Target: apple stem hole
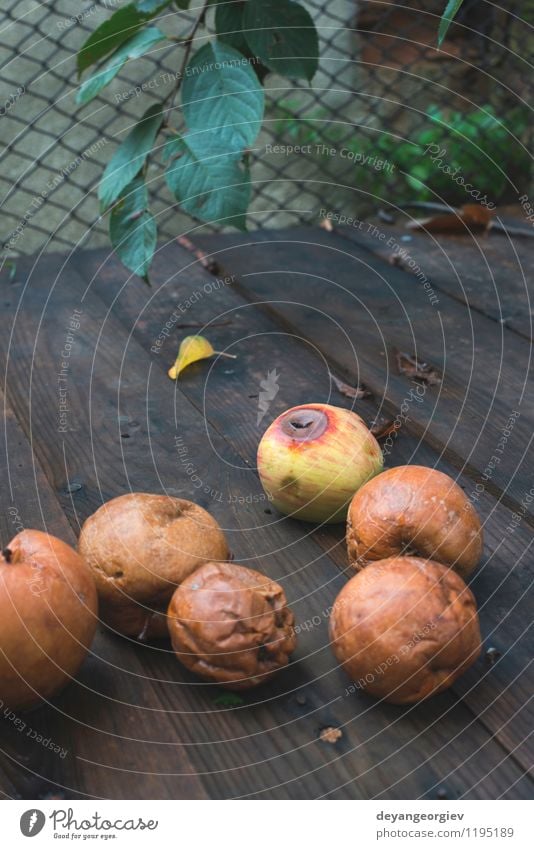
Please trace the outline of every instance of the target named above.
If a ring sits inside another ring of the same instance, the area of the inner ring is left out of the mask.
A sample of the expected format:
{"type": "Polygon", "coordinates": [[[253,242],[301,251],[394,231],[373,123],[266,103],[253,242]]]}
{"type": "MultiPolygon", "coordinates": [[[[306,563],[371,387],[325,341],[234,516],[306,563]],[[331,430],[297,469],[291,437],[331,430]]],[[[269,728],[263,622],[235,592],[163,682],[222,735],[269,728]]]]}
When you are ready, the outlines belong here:
{"type": "Polygon", "coordinates": [[[321,410],[297,408],[293,411],[289,411],[287,417],[281,416],[281,430],[288,436],[297,441],[307,442],[313,439],[320,437],[326,429],[328,424],[328,419],[325,413],[321,410]]]}
{"type": "Polygon", "coordinates": [[[12,562],[12,557],[13,553],[9,548],[5,548],[2,552],[2,555],[4,559],[8,564],[12,562]]]}

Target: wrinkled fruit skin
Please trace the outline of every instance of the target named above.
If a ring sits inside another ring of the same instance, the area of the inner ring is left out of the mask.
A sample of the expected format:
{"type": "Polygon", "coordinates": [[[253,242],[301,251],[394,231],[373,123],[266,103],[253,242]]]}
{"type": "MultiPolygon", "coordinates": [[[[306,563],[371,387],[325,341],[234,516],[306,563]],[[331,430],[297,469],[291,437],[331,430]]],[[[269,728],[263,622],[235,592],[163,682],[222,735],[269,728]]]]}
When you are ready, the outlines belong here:
{"type": "Polygon", "coordinates": [[[357,688],[390,702],[400,704],[417,702],[446,689],[475,661],[481,651],[481,639],[475,598],[458,574],[441,564],[413,557],[394,557],[373,563],[350,580],[341,591],[334,604],[330,622],[330,635],[335,656],[357,688]]]}
{"type": "Polygon", "coordinates": [[[79,541],[79,551],[93,573],[99,595],[101,619],[112,629],[122,634],[142,639],[167,637],[166,608],[177,585],[206,561],[227,559],[229,555],[226,539],[216,520],[204,509],[189,501],[158,494],[133,493],[118,497],[104,504],[84,523],[79,541]]]}
{"type": "Polygon", "coordinates": [[[296,644],[293,614],[286,605],[286,598],[282,587],[258,572],[234,563],[208,563],[200,568],[176,589],[168,609],[169,630],[173,647],[178,658],[185,667],[203,678],[217,683],[229,689],[242,690],[261,684],[287,664],[296,644]]]}
{"type": "Polygon", "coordinates": [[[49,534],[33,530],[24,530],[11,541],[0,557],[0,701],[14,710],[23,710],[33,707],[43,700],[48,700],[76,674],[90,647],[98,623],[96,589],[92,575],[77,553],[65,543],[49,534]]]}
{"type": "Polygon", "coordinates": [[[483,538],[480,520],[474,508],[460,487],[447,475],[435,469],[419,466],[402,466],[385,471],[364,485],[355,495],[349,507],[346,536],[349,562],[356,569],[364,568],[368,563],[403,553],[431,559],[449,566],[466,579],[474,569],[482,556],[483,538]]]}
{"type": "Polygon", "coordinates": [[[361,418],[353,412],[325,404],[310,404],[290,409],[277,418],[266,431],[258,447],[257,464],[262,485],[275,507],[281,512],[304,521],[330,523],[345,521],[349,502],[356,491],[368,480],[382,470],[383,462],[380,446],[361,418]]]}

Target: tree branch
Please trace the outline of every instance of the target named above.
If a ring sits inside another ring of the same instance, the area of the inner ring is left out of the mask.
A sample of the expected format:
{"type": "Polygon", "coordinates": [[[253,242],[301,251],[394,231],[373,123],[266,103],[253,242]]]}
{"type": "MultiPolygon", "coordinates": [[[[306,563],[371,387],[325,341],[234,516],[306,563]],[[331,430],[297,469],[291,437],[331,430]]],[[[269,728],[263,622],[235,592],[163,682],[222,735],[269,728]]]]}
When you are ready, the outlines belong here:
{"type": "Polygon", "coordinates": [[[180,39],[181,43],[184,48],[184,52],[181,65],[177,74],[176,83],[173,89],[167,97],[164,102],[171,101],[171,109],[174,108],[174,102],[177,94],[180,88],[196,34],[201,25],[205,22],[206,13],[210,4],[210,0],[206,0],[197,19],[196,20],[190,33],[185,39],[180,39]]]}

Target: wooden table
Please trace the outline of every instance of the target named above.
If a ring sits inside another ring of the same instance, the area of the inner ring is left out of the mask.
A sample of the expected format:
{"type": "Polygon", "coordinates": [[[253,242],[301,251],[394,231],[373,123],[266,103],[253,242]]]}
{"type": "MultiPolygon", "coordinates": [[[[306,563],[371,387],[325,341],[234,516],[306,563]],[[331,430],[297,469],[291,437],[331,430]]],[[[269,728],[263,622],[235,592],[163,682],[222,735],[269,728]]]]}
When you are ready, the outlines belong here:
{"type": "Polygon", "coordinates": [[[129,490],[163,492],[192,499],[209,509],[226,528],[235,558],[282,581],[300,630],[298,650],[290,667],[273,682],[234,701],[217,688],[198,682],[176,662],[167,643],[140,644],[100,631],[79,676],[54,702],[23,717],[27,729],[2,715],[0,787],[5,797],[200,798],[531,798],[532,733],[531,601],[534,483],[529,453],[534,421],[533,396],[529,389],[531,316],[525,275],[533,253],[528,239],[510,242],[504,236],[436,238],[413,234],[400,268],[387,262],[387,239],[407,234],[380,224],[385,237],[353,228],[331,232],[316,228],[191,238],[202,255],[173,242],[157,252],[151,289],[128,275],[106,250],[79,251],[71,256],[48,255],[19,262],[15,278],[0,277],[3,324],[0,348],[5,377],[5,437],[2,441],[1,536],[4,546],[21,527],[45,528],[74,545],[81,523],[104,501],[129,490]],[[415,462],[438,467],[456,478],[476,503],[485,523],[485,557],[471,584],[479,603],[486,651],[450,691],[411,708],[381,704],[361,693],[345,694],[349,681],[337,667],[328,645],[328,610],[347,577],[342,526],[319,529],[277,516],[265,502],[255,469],[256,445],[267,423],[287,407],[312,400],[354,407],[369,423],[378,415],[393,418],[402,410],[402,426],[388,449],[387,465],[415,462]],[[216,348],[238,355],[192,365],[176,385],[166,375],[183,335],[205,332],[216,348]],[[441,372],[442,381],[414,393],[414,381],[397,370],[396,351],[418,356],[441,372]],[[257,425],[260,383],[276,368],[279,390],[264,420],[257,425]],[[353,385],[361,381],[373,396],[355,403],[337,391],[328,372],[353,385]],[[185,469],[175,438],[183,437],[194,473],[185,469]],[[429,277],[434,300],[410,264],[410,259],[429,277]],[[320,735],[328,728],[341,730],[334,743],[320,735]]]}

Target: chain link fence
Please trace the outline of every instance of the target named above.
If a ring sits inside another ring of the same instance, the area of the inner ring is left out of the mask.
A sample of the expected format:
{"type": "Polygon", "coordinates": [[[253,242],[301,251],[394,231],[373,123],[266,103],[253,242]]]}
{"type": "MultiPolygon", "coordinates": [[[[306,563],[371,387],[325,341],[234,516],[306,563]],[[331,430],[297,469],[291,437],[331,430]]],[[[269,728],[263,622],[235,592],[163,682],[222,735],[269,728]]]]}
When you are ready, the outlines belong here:
{"type": "MultiPolygon", "coordinates": [[[[446,0],[422,2],[355,2],[351,0],[302,0],[314,18],[320,37],[320,66],[311,86],[298,85],[271,74],[266,78],[267,120],[250,158],[254,192],[249,218],[250,228],[316,222],[323,208],[361,217],[380,206],[419,200],[460,203],[487,196],[493,203],[511,201],[529,191],[530,97],[534,2],[510,2],[505,9],[484,0],[466,0],[440,52],[436,47],[437,26],[446,0]],[[468,196],[465,183],[474,188],[468,196]]],[[[2,223],[1,230],[4,257],[47,250],[66,250],[80,244],[107,244],[106,222],[99,218],[96,190],[103,168],[128,130],[152,102],[163,99],[173,85],[182,47],[163,41],[146,57],[128,63],[107,89],[85,107],[76,106],[76,53],[91,31],[123,3],[119,0],[76,2],[72,0],[3,0],[0,30],[1,97],[0,115],[2,223]]],[[[163,166],[155,157],[147,175],[162,241],[198,226],[174,205],[163,180],[163,166]]],[[[172,6],[157,25],[174,37],[188,34],[196,9],[184,13],[172,6]]],[[[210,28],[195,41],[202,46],[210,28]]]]}

